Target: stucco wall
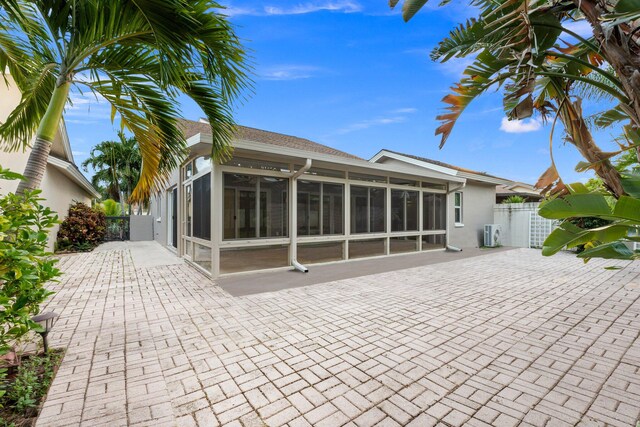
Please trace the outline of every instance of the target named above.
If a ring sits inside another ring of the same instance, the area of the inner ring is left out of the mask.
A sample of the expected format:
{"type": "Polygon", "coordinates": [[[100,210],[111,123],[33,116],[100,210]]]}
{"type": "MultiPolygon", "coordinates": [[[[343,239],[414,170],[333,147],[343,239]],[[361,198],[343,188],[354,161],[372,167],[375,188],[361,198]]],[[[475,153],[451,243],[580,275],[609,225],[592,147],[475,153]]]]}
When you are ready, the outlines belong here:
{"type": "Polygon", "coordinates": [[[453,192],[450,196],[448,202],[448,223],[450,228],[449,237],[449,244],[458,247],[478,247],[483,245],[483,232],[484,224],[490,224],[494,222],[495,189],[495,185],[489,184],[484,184],[468,181],[465,187],[461,191],[463,194],[463,222],[464,226],[456,226],[454,222],[454,197],[453,192]]]}
{"type": "Polygon", "coordinates": [[[154,218],[149,215],[130,215],[130,241],[149,241],[154,240],[154,218]]]}
{"type": "MultiPolygon", "coordinates": [[[[59,214],[60,221],[67,216],[69,207],[74,201],[82,202],[90,206],[91,204],[91,199],[84,190],[52,166],[48,165],[41,185],[42,195],[46,200],[43,204],[59,214]]],[[[50,234],[48,248],[52,251],[59,227],[60,226],[56,226],[50,234]]]]}

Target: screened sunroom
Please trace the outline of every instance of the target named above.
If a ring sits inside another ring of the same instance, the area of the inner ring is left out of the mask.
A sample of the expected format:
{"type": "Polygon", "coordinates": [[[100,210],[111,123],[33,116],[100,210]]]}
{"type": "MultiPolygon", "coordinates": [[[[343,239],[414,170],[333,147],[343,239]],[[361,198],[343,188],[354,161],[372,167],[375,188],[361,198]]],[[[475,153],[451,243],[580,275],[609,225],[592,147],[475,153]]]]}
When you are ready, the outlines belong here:
{"type": "Polygon", "coordinates": [[[312,268],[314,264],[432,250],[443,250],[447,242],[447,199],[464,184],[465,179],[432,171],[420,171],[413,168],[377,164],[301,139],[282,145],[273,143],[278,134],[268,133],[270,143],[265,141],[261,134],[254,132],[251,139],[240,138],[234,141],[235,150],[232,158],[221,165],[210,160],[211,135],[199,132],[188,139],[191,156],[182,166],[175,182],[157,200],[168,219],[161,227],[166,227],[166,244],[183,257],[213,276],[264,269],[287,268],[297,264],[312,268]]]}

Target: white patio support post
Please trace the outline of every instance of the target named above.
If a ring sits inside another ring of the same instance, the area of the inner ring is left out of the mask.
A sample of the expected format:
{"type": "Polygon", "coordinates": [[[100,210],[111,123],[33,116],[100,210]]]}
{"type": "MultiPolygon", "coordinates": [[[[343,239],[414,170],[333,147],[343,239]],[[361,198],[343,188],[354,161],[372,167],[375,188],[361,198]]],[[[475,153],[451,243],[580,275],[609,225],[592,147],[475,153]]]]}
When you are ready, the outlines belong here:
{"type": "Polygon", "coordinates": [[[385,189],[385,228],[386,236],[385,243],[385,255],[390,255],[390,247],[391,243],[390,239],[391,227],[391,191],[389,187],[388,182],[389,178],[387,178],[387,185],[385,189]]]}
{"type": "MultiPolygon", "coordinates": [[[[305,266],[299,263],[297,259],[297,233],[298,229],[297,224],[297,179],[311,168],[312,160],[307,158],[304,166],[302,166],[299,170],[292,173],[290,177],[290,188],[291,194],[289,198],[290,202],[290,239],[289,264],[298,270],[305,272],[309,271],[305,266]]],[[[291,170],[293,170],[294,166],[291,166],[291,170]]]]}
{"type": "Polygon", "coordinates": [[[422,234],[424,230],[424,226],[423,222],[424,216],[424,205],[423,201],[424,199],[422,190],[418,190],[418,226],[419,234],[417,240],[417,250],[422,252],[422,234]]]}
{"type": "Polygon", "coordinates": [[[223,221],[224,209],[223,205],[224,193],[224,184],[222,171],[220,165],[216,162],[212,161],[211,178],[211,265],[211,274],[213,278],[219,276],[220,272],[220,248],[223,237],[223,221]]]}
{"type": "Polygon", "coordinates": [[[176,226],[177,228],[176,233],[177,241],[176,243],[177,253],[179,257],[183,257],[185,252],[184,247],[183,234],[184,236],[184,226],[183,222],[185,205],[184,195],[183,180],[183,170],[181,165],[178,170],[177,198],[178,199],[176,204],[177,208],[177,212],[175,213],[177,217],[176,226]]]}
{"type": "Polygon", "coordinates": [[[346,181],[344,187],[344,219],[343,217],[344,225],[344,230],[345,238],[343,251],[344,249],[343,259],[348,261],[349,257],[349,239],[351,235],[351,203],[350,190],[349,175],[348,170],[345,174],[346,181]]]}
{"type": "Polygon", "coordinates": [[[293,266],[293,262],[297,259],[297,179],[291,176],[289,186],[290,190],[289,223],[290,240],[289,251],[289,265],[293,266]]]}

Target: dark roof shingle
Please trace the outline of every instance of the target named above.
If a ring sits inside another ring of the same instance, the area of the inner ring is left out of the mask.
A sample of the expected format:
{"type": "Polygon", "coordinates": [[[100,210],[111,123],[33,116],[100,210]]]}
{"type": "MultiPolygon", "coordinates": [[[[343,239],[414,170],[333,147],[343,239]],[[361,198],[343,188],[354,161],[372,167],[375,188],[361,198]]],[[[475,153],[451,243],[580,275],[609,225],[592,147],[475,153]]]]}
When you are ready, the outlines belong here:
{"type": "MultiPolygon", "coordinates": [[[[313,152],[337,156],[346,158],[363,160],[359,157],[306,139],[278,133],[237,125],[234,137],[236,139],[246,140],[261,143],[313,152]]],[[[181,119],[180,124],[187,139],[197,134],[204,134],[211,135],[211,129],[209,124],[204,122],[181,119]]]]}

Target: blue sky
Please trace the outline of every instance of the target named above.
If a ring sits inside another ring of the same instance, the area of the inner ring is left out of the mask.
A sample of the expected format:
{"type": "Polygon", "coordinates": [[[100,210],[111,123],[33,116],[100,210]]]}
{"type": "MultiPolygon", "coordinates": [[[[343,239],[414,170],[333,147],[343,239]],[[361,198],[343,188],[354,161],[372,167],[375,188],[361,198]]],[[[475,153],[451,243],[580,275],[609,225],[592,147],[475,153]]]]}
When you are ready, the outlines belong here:
{"type": "MultiPolygon", "coordinates": [[[[474,13],[461,3],[442,8],[429,5],[408,23],[404,23],[398,11],[390,11],[385,0],[221,1],[251,55],[255,70],[254,91],[236,110],[236,121],[243,125],[307,138],[367,158],[384,148],[419,155],[511,179],[533,183],[549,164],[549,127],[534,119],[521,123],[505,122],[499,93],[488,94],[478,100],[462,115],[444,149],[438,150],[439,138],[433,135],[438,124],[435,118],[443,109],[441,100],[469,62],[461,58],[442,64],[432,62],[427,54],[456,25],[474,13]]],[[[110,107],[86,94],[74,94],[74,105],[67,110],[66,120],[77,163],[85,159],[92,146],[103,140],[114,139],[118,126],[110,124],[110,107]]],[[[574,166],[582,159],[572,146],[563,144],[558,130],[554,148],[556,162],[565,181],[585,180],[591,175],[574,173],[574,166]]],[[[202,114],[190,100],[182,100],[182,112],[185,118],[198,119],[202,114]]],[[[612,135],[598,134],[598,141],[605,149],[612,135]]]]}

